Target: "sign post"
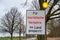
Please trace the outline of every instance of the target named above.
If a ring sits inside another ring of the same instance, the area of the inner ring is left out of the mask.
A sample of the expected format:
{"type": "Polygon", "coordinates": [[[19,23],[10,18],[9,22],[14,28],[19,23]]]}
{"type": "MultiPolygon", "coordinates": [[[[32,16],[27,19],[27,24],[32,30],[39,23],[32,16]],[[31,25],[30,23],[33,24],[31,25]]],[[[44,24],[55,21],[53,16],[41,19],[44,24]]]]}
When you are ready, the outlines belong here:
{"type": "Polygon", "coordinates": [[[45,11],[41,10],[42,11],[32,10],[27,10],[26,17],[26,24],[27,28],[26,33],[29,34],[36,35],[34,34],[39,35],[45,35],[45,11]]]}

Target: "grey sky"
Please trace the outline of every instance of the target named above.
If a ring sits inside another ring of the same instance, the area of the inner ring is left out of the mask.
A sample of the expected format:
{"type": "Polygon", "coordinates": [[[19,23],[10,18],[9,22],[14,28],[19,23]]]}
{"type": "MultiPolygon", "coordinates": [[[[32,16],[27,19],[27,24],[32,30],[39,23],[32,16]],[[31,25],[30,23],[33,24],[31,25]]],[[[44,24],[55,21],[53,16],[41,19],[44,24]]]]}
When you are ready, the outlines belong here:
{"type": "MultiPolygon", "coordinates": [[[[24,25],[26,22],[25,23],[26,19],[25,21],[26,18],[26,10],[35,10],[35,9],[31,2],[34,1],[32,0],[28,0],[27,5],[26,6],[22,5],[27,1],[25,0],[0,0],[0,18],[7,12],[12,8],[10,7],[17,7],[20,13],[21,10],[23,17],[24,15],[24,25]]],[[[57,5],[53,8],[57,9],[59,6],[57,5]]],[[[35,1],[37,0],[34,0],[35,1]]]]}
{"type": "MultiPolygon", "coordinates": [[[[25,19],[26,15],[24,14],[26,14],[26,10],[35,10],[34,5],[33,7],[32,2],[33,0],[28,0],[27,3],[27,5],[25,6],[22,5],[26,2],[26,0],[0,0],[0,18],[7,12],[12,8],[10,7],[17,7],[20,13],[21,10],[23,16],[25,16],[24,19],[25,19]]],[[[55,8],[57,7],[59,6],[55,6],[55,8]]],[[[37,1],[35,0],[33,1],[37,1]]],[[[27,20],[25,20],[25,21],[26,21],[27,20]]]]}
{"type": "Polygon", "coordinates": [[[24,15],[24,21],[27,21],[25,19],[26,19],[26,15],[24,14],[26,14],[26,10],[31,9],[31,10],[35,8],[31,8],[32,4],[32,2],[31,4],[32,0],[28,0],[27,3],[28,3],[25,7],[23,4],[27,1],[25,0],[0,0],[0,18],[12,8],[10,7],[17,7],[19,12],[22,12],[23,17],[24,15]]]}
{"type": "Polygon", "coordinates": [[[22,6],[19,4],[25,3],[25,0],[1,0],[0,5],[0,19],[2,15],[3,16],[5,13],[6,12],[9,10],[10,10],[11,7],[18,7],[18,9],[21,9],[22,6]]]}

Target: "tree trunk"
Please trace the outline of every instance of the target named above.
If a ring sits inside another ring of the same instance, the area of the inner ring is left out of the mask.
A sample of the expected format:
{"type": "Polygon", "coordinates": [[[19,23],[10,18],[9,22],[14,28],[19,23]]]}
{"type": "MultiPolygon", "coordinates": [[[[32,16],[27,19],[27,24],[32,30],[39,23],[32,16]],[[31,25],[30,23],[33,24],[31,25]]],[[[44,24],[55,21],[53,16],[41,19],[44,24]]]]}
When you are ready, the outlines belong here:
{"type": "Polygon", "coordinates": [[[21,29],[19,32],[19,40],[21,40],[21,29]]]}
{"type": "Polygon", "coordinates": [[[38,35],[37,38],[37,40],[46,40],[45,35],[38,35]]]}
{"type": "Polygon", "coordinates": [[[21,30],[22,32],[21,27],[21,21],[20,19],[20,23],[19,32],[19,40],[21,40],[21,30]]]}
{"type": "Polygon", "coordinates": [[[11,40],[13,40],[13,33],[11,33],[11,40]]]}
{"type": "MultiPolygon", "coordinates": [[[[46,38],[46,32],[45,32],[45,35],[37,35],[37,40],[47,40],[47,38],[46,38]]],[[[45,10],[42,5],[43,4],[44,0],[39,0],[39,4],[40,4],[40,10],[45,10]]],[[[47,20],[46,20],[46,23],[47,23],[47,20]]],[[[46,29],[46,28],[45,28],[46,29]]],[[[45,30],[46,31],[46,30],[45,30]]]]}
{"type": "MultiPolygon", "coordinates": [[[[37,40],[47,40],[46,29],[46,26],[45,28],[45,35],[37,35],[37,40]]],[[[47,24],[47,22],[45,20],[45,27],[47,24]]]]}
{"type": "Polygon", "coordinates": [[[21,40],[21,23],[20,23],[19,34],[19,40],[21,40]]]}

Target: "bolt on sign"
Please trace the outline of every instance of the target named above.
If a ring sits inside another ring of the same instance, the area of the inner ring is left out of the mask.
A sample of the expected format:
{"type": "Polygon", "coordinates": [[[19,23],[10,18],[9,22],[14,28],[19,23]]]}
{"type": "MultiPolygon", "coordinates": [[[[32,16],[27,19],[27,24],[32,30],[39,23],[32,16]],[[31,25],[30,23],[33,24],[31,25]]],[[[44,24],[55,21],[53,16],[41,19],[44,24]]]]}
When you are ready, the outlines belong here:
{"type": "Polygon", "coordinates": [[[31,10],[27,10],[26,15],[26,27],[27,25],[26,33],[29,34],[36,34],[41,35],[45,35],[45,11],[41,10],[42,11],[31,10]]]}

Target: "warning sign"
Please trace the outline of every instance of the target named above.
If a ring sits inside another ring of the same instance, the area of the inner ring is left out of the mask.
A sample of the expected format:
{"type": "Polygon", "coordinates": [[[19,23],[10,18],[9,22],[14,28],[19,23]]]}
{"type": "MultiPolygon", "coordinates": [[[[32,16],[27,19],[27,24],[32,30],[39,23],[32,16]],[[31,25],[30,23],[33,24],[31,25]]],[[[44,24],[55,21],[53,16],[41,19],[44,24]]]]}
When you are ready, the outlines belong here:
{"type": "Polygon", "coordinates": [[[35,11],[37,10],[33,11],[29,10],[31,11],[27,11],[26,16],[26,21],[27,31],[26,29],[27,34],[38,34],[45,35],[45,11],[35,11]]]}

